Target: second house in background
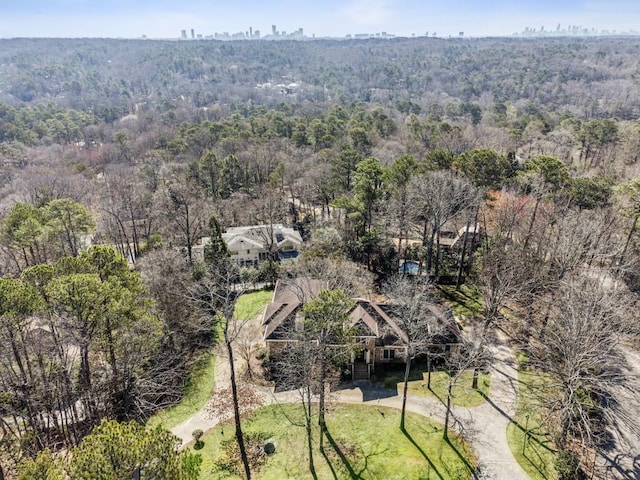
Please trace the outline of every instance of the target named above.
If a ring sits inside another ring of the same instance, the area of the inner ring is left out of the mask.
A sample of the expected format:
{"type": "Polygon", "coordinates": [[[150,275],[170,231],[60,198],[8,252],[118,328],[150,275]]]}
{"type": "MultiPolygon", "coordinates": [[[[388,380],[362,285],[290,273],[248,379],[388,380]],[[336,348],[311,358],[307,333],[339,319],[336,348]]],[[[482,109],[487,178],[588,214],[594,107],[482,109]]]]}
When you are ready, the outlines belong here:
{"type": "MultiPolygon", "coordinates": [[[[227,247],[230,257],[239,267],[258,267],[260,263],[270,258],[277,260],[293,258],[297,257],[303,242],[300,233],[292,228],[276,225],[256,225],[252,226],[230,227],[221,235],[227,247]]],[[[204,247],[211,242],[211,237],[204,237],[194,249],[195,258],[204,258],[204,247]]]]}

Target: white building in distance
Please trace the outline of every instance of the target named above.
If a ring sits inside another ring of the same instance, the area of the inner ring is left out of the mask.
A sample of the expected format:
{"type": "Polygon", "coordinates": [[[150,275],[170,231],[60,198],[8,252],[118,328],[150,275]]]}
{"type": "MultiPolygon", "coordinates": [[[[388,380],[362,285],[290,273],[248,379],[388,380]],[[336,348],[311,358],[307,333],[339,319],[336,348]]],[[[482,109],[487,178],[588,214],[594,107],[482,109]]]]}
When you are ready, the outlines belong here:
{"type": "MultiPolygon", "coordinates": [[[[221,235],[228,249],[230,257],[239,267],[257,267],[271,256],[279,260],[295,258],[298,256],[303,241],[299,232],[291,228],[280,225],[256,225],[252,226],[230,227],[221,235]]],[[[199,245],[194,247],[193,252],[194,258],[200,260],[204,259],[204,247],[211,242],[211,237],[203,237],[199,245]]]]}

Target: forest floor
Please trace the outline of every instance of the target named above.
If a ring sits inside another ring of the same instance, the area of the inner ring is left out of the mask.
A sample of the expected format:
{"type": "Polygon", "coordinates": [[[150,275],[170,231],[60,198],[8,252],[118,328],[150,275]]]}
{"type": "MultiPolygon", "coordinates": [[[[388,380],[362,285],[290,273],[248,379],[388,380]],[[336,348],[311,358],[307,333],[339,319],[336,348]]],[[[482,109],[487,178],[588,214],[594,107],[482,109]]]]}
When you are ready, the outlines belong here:
{"type": "MultiPolygon", "coordinates": [[[[525,480],[527,477],[511,453],[507,440],[507,426],[515,412],[518,384],[515,358],[504,334],[497,332],[492,350],[494,361],[490,369],[491,377],[491,391],[485,402],[477,407],[465,407],[453,406],[452,411],[452,427],[470,443],[476,453],[479,464],[479,478],[488,479],[498,479],[525,480]]],[[[346,383],[331,394],[331,401],[339,403],[370,404],[400,409],[403,400],[397,389],[381,388],[370,382],[346,383]]],[[[183,446],[193,442],[192,432],[198,428],[206,432],[222,421],[209,413],[209,408],[205,407],[189,419],[172,429],[173,433],[181,439],[183,446]]],[[[442,422],[445,417],[446,407],[440,398],[409,394],[407,402],[407,410],[442,422]]],[[[222,345],[217,353],[216,380],[215,392],[229,388],[229,362],[222,345]]],[[[290,403],[300,401],[297,391],[275,393],[272,388],[262,390],[269,390],[264,403],[290,403]]],[[[257,315],[246,326],[257,346],[262,343],[260,323],[262,315],[257,315]]],[[[237,372],[241,371],[247,366],[237,357],[235,363],[237,372]]]]}

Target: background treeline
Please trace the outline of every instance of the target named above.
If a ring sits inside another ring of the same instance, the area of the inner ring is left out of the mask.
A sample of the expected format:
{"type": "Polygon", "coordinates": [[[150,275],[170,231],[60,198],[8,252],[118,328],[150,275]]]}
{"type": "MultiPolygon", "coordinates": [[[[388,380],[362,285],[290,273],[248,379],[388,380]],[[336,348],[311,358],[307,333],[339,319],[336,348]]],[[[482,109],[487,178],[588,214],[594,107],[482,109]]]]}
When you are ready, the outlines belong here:
{"type": "Polygon", "coordinates": [[[90,112],[109,123],[140,108],[170,110],[176,103],[198,108],[217,103],[229,105],[249,101],[264,104],[318,102],[330,100],[398,103],[404,111],[419,108],[456,102],[474,102],[485,108],[500,102],[510,102],[519,107],[528,102],[548,111],[564,111],[583,119],[617,116],[622,119],[636,118],[640,112],[640,97],[637,91],[638,39],[632,38],[569,38],[448,40],[431,38],[357,41],[269,42],[176,42],[89,39],[77,40],[24,39],[2,40],[0,52],[0,101],[11,105],[53,102],[64,108],[90,112]],[[254,87],[270,82],[276,84],[300,83],[300,87],[287,90],[254,87]]]}

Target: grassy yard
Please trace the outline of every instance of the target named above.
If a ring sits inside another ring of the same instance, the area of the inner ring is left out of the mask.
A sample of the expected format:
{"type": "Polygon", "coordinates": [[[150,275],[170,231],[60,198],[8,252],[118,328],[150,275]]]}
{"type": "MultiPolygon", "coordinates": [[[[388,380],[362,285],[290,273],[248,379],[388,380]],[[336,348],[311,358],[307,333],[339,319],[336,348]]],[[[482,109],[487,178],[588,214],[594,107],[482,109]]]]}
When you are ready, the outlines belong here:
{"type": "Polygon", "coordinates": [[[148,420],[147,426],[152,427],[162,424],[165,428],[170,429],[181,423],[204,407],[211,396],[213,390],[215,375],[216,356],[212,353],[206,353],[199,357],[192,367],[190,376],[187,384],[185,388],[184,395],[180,403],[159,412],[148,420]]]}
{"type": "Polygon", "coordinates": [[[557,478],[554,466],[555,454],[553,443],[547,434],[534,396],[534,387],[544,381],[539,375],[526,370],[520,369],[518,375],[519,389],[517,409],[515,419],[507,426],[507,438],[512,452],[515,458],[531,479],[538,480],[549,480],[557,478]]]}
{"type": "MultiPolygon", "coordinates": [[[[334,408],[328,416],[328,430],[334,442],[326,442],[326,458],[317,449],[314,453],[315,465],[319,479],[426,479],[469,479],[476,462],[475,457],[460,438],[452,438],[451,444],[442,439],[442,425],[418,415],[407,413],[407,435],[399,429],[399,411],[379,407],[342,405],[334,408]]],[[[276,446],[276,452],[268,458],[266,463],[254,478],[265,480],[298,479],[309,478],[305,431],[303,427],[293,426],[288,419],[302,421],[302,411],[300,405],[273,406],[260,408],[252,418],[244,423],[247,433],[264,433],[276,446]]],[[[231,423],[217,427],[204,437],[204,447],[197,451],[204,458],[200,476],[202,480],[240,478],[214,471],[214,460],[220,456],[220,441],[234,437],[234,429],[231,423]]],[[[317,444],[317,429],[314,433],[317,444]]]]}
{"type": "MultiPolygon", "coordinates": [[[[147,425],[151,427],[161,424],[166,428],[170,429],[181,423],[203,408],[211,397],[214,387],[216,356],[212,353],[206,353],[195,361],[181,402],[174,406],[161,411],[149,419],[147,425]]],[[[235,314],[241,320],[247,320],[256,316],[272,298],[272,291],[262,290],[241,295],[236,304],[235,314]]]]}
{"type": "Polygon", "coordinates": [[[461,285],[460,290],[456,290],[455,286],[441,285],[436,288],[441,297],[453,310],[455,315],[462,320],[469,318],[482,313],[484,308],[480,291],[475,286],[461,285]]]}
{"type": "MultiPolygon", "coordinates": [[[[478,390],[472,388],[472,371],[465,371],[460,376],[454,386],[452,393],[452,404],[465,407],[473,407],[481,405],[485,401],[485,397],[489,395],[490,383],[490,374],[486,373],[481,373],[478,379],[478,390]]],[[[428,396],[435,396],[444,402],[446,401],[449,378],[449,374],[445,371],[436,371],[431,373],[431,389],[427,389],[427,373],[421,370],[411,371],[408,388],[410,393],[428,396]]],[[[397,388],[400,393],[403,387],[403,373],[394,373],[386,375],[380,379],[386,388],[397,388]]]]}
{"type": "Polygon", "coordinates": [[[235,311],[236,317],[240,320],[249,320],[261,313],[266,304],[272,300],[273,292],[272,290],[260,290],[253,292],[247,293],[239,297],[236,304],[235,311]]]}

